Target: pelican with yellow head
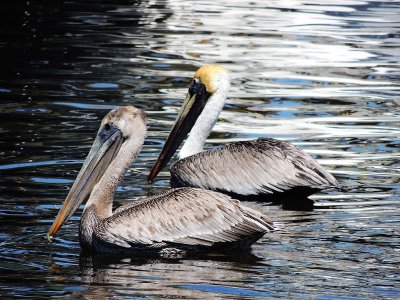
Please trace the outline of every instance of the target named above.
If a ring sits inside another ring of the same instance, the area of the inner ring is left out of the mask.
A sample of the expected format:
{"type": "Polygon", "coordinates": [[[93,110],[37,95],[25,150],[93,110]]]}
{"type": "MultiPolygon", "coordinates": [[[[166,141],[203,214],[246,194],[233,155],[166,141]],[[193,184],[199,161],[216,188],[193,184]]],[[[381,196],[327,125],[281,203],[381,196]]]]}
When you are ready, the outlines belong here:
{"type": "Polygon", "coordinates": [[[148,177],[150,183],[167,164],[183,141],[187,137],[179,153],[179,160],[171,164],[171,187],[195,187],[222,192],[240,199],[259,199],[272,200],[286,198],[293,196],[304,198],[320,190],[330,188],[340,188],[339,184],[336,179],[308,154],[290,143],[270,138],[261,138],[254,140],[230,143],[218,149],[203,150],[205,142],[217,120],[227,98],[230,85],[230,79],[228,70],[222,66],[214,65],[206,65],[199,68],[195,73],[178,116],[172,129],[157,160],[148,177]]]}

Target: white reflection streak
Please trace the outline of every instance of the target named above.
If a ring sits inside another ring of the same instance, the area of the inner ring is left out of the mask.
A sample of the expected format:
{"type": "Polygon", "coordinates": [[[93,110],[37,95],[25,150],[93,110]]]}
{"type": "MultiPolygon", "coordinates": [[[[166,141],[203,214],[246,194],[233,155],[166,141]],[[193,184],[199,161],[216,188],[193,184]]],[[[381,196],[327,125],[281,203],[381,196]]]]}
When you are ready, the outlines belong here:
{"type": "MultiPolygon", "coordinates": [[[[237,56],[241,55],[241,64],[246,62],[253,63],[256,58],[258,68],[266,67],[273,68],[291,66],[329,66],[372,65],[365,61],[377,55],[367,51],[345,44],[335,44],[325,37],[339,38],[343,36],[343,27],[348,26],[347,18],[314,12],[333,11],[350,12],[355,9],[348,5],[353,5],[357,1],[345,2],[336,7],[334,2],[327,5],[321,5],[321,1],[316,1],[314,5],[306,5],[301,1],[287,1],[283,3],[274,0],[267,9],[264,1],[253,1],[252,6],[258,9],[243,7],[242,1],[224,2],[215,2],[211,5],[200,1],[192,3],[192,10],[201,12],[191,15],[187,13],[185,2],[177,1],[170,1],[171,9],[174,13],[167,21],[167,27],[172,31],[184,31],[188,30],[188,34],[167,34],[165,51],[174,54],[179,53],[187,59],[194,59],[209,63],[219,61],[237,61],[237,56]],[[272,7],[289,8],[293,10],[290,14],[285,15],[272,7]],[[241,10],[219,9],[225,5],[232,7],[241,7],[241,10]],[[296,35],[292,38],[283,38],[276,33],[296,35]],[[243,44],[243,34],[246,35],[246,48],[243,44]],[[266,36],[254,36],[255,32],[266,36]],[[198,33],[192,32],[195,27],[198,33]],[[213,9],[220,13],[212,13],[213,9]],[[237,45],[242,45],[239,51],[237,45]],[[205,32],[214,32],[211,35],[205,32]],[[320,35],[322,30],[325,35],[320,35]],[[276,1],[276,7],[272,4],[276,1]]],[[[361,34],[354,30],[353,34],[361,34]]]]}
{"type": "Polygon", "coordinates": [[[363,136],[368,137],[378,136],[393,137],[400,136],[400,131],[399,127],[365,126],[360,125],[356,127],[352,124],[347,126],[339,124],[346,122],[359,124],[366,123],[368,124],[372,122],[376,123],[381,122],[398,124],[400,118],[387,116],[381,119],[376,117],[337,117],[282,119],[276,120],[277,119],[257,118],[247,115],[238,114],[235,112],[230,112],[224,111],[220,117],[226,122],[218,122],[214,129],[217,132],[233,132],[239,134],[246,134],[266,136],[272,133],[274,136],[279,135],[308,135],[316,139],[320,138],[355,137],[363,136]]]}

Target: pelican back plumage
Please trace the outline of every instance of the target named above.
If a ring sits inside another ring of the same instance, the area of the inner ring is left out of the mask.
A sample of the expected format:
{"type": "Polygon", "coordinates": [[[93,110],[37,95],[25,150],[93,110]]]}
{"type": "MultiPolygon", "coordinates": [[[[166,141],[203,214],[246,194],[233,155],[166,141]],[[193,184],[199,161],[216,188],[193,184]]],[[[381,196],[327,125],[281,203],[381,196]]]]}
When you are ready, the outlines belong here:
{"type": "Polygon", "coordinates": [[[171,186],[176,187],[180,186],[195,187],[217,191],[233,195],[237,198],[243,198],[243,196],[253,197],[276,198],[278,194],[299,193],[303,196],[307,196],[318,190],[334,187],[338,189],[339,185],[333,176],[322,168],[309,154],[287,142],[269,138],[261,138],[255,140],[235,142],[218,149],[207,150],[182,159],[175,162],[171,167],[171,186]]]}

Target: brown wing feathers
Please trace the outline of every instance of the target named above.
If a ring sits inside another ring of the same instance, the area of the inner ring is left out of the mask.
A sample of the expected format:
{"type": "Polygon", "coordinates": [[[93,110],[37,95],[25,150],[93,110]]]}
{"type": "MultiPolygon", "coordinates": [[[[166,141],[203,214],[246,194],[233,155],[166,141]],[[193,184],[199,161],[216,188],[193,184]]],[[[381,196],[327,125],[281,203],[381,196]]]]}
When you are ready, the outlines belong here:
{"type": "Polygon", "coordinates": [[[232,242],[238,241],[252,235],[261,234],[274,229],[273,225],[260,214],[254,210],[243,206],[238,202],[223,194],[198,189],[186,188],[172,190],[160,195],[149,198],[148,200],[118,212],[98,225],[95,231],[96,237],[105,242],[129,248],[132,244],[151,245],[155,243],[180,243],[184,244],[209,246],[215,243],[232,242]]]}

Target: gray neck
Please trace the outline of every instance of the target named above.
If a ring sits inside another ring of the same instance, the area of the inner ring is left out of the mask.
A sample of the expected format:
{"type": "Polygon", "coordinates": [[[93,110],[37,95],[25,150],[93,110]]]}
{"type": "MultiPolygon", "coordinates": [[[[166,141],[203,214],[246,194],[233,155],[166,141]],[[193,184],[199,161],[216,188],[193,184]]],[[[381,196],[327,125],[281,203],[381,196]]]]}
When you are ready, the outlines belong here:
{"type": "Polygon", "coordinates": [[[203,151],[204,146],[205,142],[211,131],[218,119],[219,115],[223,108],[226,98],[227,90],[221,89],[211,95],[207,103],[190,132],[189,135],[179,153],[179,158],[187,157],[203,151]]]}
{"type": "Polygon", "coordinates": [[[99,181],[94,187],[86,204],[80,222],[80,242],[82,247],[91,247],[92,243],[92,236],[95,225],[100,221],[112,215],[112,209],[114,193],[120,181],[129,167],[131,162],[135,160],[143,145],[145,135],[140,135],[138,134],[129,138],[124,142],[119,151],[99,181]]]}
{"type": "Polygon", "coordinates": [[[96,210],[96,209],[95,205],[91,205],[89,206],[85,206],[85,208],[83,212],[80,220],[79,229],[79,239],[81,248],[86,249],[91,248],[92,244],[92,236],[95,225],[101,220],[96,210]]]}

